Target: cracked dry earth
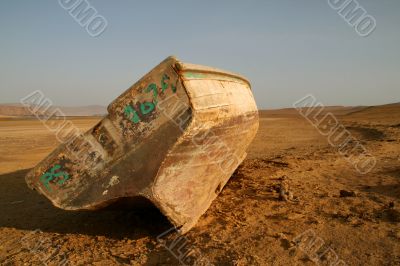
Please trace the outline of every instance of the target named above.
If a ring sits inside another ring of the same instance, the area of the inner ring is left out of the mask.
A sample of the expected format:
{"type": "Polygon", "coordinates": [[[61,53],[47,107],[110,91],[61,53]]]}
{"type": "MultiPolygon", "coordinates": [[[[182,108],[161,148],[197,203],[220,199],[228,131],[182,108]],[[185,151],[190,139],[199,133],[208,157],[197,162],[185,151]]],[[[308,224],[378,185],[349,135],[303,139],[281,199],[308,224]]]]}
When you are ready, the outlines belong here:
{"type": "MultiPolygon", "coordinates": [[[[44,198],[27,188],[24,182],[24,174],[58,144],[55,139],[38,121],[18,119],[1,119],[0,125],[0,265],[56,265],[61,262],[67,265],[178,265],[182,262],[190,265],[197,261],[199,265],[209,263],[217,265],[329,265],[335,260],[339,265],[400,265],[400,105],[356,109],[348,108],[334,108],[330,110],[353,135],[377,160],[376,167],[368,174],[361,174],[327,142],[326,138],[293,110],[262,111],[258,135],[250,147],[247,158],[237,170],[218,197],[192,230],[183,237],[173,233],[166,235],[161,243],[156,237],[171,228],[164,217],[154,208],[136,210],[124,208],[94,212],[70,212],[57,209],[44,198]],[[178,239],[186,241],[185,251],[189,251],[180,261],[174,256],[179,254],[176,248],[171,252],[165,248],[178,239]]],[[[71,122],[86,130],[96,122],[96,118],[76,118],[71,122]]]]}

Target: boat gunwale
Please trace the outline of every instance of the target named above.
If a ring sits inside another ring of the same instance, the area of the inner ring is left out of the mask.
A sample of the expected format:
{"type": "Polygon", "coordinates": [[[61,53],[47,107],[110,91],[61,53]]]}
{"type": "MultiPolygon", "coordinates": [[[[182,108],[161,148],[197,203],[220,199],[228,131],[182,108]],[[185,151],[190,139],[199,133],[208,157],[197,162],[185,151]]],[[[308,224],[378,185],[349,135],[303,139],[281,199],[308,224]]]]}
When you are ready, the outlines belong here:
{"type": "MultiPolygon", "coordinates": [[[[178,60],[177,59],[177,63],[175,65],[177,69],[179,74],[181,74],[181,72],[192,72],[196,73],[215,74],[225,76],[238,79],[243,81],[248,84],[248,85],[251,90],[251,84],[249,80],[243,76],[234,72],[227,71],[217,68],[210,67],[202,65],[193,64],[187,63],[183,63],[178,60]]],[[[200,79],[208,79],[206,78],[197,78],[200,79]]]]}

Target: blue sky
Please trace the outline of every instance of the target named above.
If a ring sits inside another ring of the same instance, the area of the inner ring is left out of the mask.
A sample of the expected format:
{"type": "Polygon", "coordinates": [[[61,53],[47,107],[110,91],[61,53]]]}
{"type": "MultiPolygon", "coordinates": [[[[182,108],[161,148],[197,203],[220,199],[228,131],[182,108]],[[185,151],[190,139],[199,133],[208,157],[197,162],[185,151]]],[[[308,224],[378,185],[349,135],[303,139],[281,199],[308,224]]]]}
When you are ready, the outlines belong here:
{"type": "Polygon", "coordinates": [[[216,67],[240,73],[250,79],[259,108],[278,108],[291,106],[293,102],[312,92],[324,105],[369,105],[400,102],[400,0],[358,0],[368,13],[377,19],[377,29],[368,37],[361,37],[328,5],[327,0],[281,0],[237,1],[231,0],[209,1],[121,1],[92,0],[88,2],[109,22],[106,30],[99,37],[92,37],[54,0],[23,1],[19,0],[0,1],[0,103],[13,103],[38,88],[57,105],[73,106],[95,104],[106,105],[167,56],[175,55],[183,61],[216,67]]]}

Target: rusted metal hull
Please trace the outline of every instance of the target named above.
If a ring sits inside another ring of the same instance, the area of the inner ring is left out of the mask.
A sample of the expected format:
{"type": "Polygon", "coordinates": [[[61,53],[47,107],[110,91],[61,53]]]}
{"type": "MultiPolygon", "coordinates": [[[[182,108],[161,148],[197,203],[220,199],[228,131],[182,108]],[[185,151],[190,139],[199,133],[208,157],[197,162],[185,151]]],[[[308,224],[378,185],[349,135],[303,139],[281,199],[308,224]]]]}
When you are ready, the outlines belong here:
{"type": "Polygon", "coordinates": [[[182,232],[188,231],[208,208],[246,155],[246,149],[256,134],[258,127],[258,112],[248,81],[244,78],[231,73],[207,67],[182,63],[173,57],[169,57],[147,74],[108,106],[108,115],[93,128],[84,134],[73,137],[68,143],[60,145],[57,149],[41,162],[27,175],[26,180],[29,186],[49,198],[55,206],[69,210],[87,209],[92,210],[102,208],[123,197],[144,197],[151,201],[182,232]]]}

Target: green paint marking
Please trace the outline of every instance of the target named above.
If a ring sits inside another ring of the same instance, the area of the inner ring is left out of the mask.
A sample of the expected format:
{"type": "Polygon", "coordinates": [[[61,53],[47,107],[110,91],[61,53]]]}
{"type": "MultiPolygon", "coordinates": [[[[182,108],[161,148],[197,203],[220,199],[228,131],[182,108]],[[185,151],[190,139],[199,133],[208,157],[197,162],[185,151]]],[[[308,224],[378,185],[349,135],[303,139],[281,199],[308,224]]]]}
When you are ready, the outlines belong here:
{"type": "Polygon", "coordinates": [[[151,102],[143,102],[145,103],[141,103],[140,108],[142,114],[145,115],[151,112],[155,109],[155,104],[151,102]]]}
{"type": "Polygon", "coordinates": [[[49,183],[56,178],[61,177],[63,178],[56,183],[59,185],[63,185],[65,181],[66,181],[70,178],[68,174],[68,173],[62,171],[60,172],[55,173],[55,171],[60,169],[62,165],[56,164],[47,172],[40,177],[40,180],[47,190],[51,191],[51,188],[49,187],[49,183]]]}
{"type": "Polygon", "coordinates": [[[162,92],[163,92],[168,88],[168,84],[164,81],[169,80],[170,80],[170,77],[168,75],[164,74],[161,80],[162,92]]]}
{"type": "Polygon", "coordinates": [[[158,90],[157,85],[153,83],[152,83],[146,88],[145,92],[147,92],[147,93],[152,91],[153,93],[153,95],[154,103],[157,104],[158,90]]]}
{"type": "MultiPolygon", "coordinates": [[[[162,88],[162,92],[163,92],[167,89],[169,85],[164,81],[169,80],[170,80],[170,77],[166,74],[164,74],[161,81],[162,88]]],[[[175,93],[177,88],[172,84],[171,83],[171,88],[173,93],[175,93]]]]}
{"type": "Polygon", "coordinates": [[[173,85],[171,83],[171,86],[173,93],[176,93],[177,88],[173,85]]]}
{"type": "Polygon", "coordinates": [[[184,75],[186,78],[205,78],[205,75],[201,73],[187,72],[185,72],[184,75]]]}
{"type": "MultiPolygon", "coordinates": [[[[157,105],[158,101],[158,95],[159,93],[157,85],[154,83],[150,83],[144,91],[146,93],[152,93],[153,97],[153,102],[146,102],[140,103],[140,114],[146,115],[154,111],[157,105]]],[[[141,120],[139,116],[137,111],[131,105],[127,105],[124,109],[124,113],[125,117],[134,123],[139,123],[141,120]]],[[[171,89],[173,93],[176,93],[177,87],[172,84],[169,84],[170,78],[167,74],[163,74],[161,81],[161,92],[167,91],[169,85],[171,85],[171,89]]],[[[201,74],[188,72],[184,75],[192,74],[197,76],[195,77],[204,76],[201,74]]]]}
{"type": "Polygon", "coordinates": [[[136,124],[137,123],[141,120],[140,119],[137,113],[133,108],[131,105],[127,105],[124,110],[124,113],[127,118],[131,121],[136,124]]]}

